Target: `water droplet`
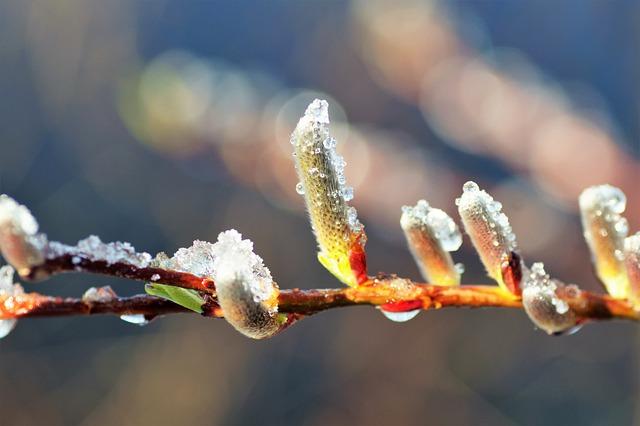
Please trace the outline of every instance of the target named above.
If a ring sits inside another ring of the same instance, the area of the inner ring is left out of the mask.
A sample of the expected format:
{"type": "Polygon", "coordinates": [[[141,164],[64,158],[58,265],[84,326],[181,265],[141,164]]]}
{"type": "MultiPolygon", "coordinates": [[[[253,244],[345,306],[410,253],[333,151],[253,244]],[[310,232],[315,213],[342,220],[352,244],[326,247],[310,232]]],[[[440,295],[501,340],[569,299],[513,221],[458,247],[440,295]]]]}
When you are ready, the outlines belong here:
{"type": "Polygon", "coordinates": [[[298,182],[295,187],[296,192],[301,195],[304,195],[305,191],[304,186],[302,182],[298,182]]]}
{"type": "Polygon", "coordinates": [[[455,265],[455,269],[459,274],[463,274],[465,270],[465,268],[464,264],[460,263],[456,263],[455,265]]]}
{"type": "Polygon", "coordinates": [[[335,148],[337,141],[333,138],[326,138],[323,142],[323,144],[324,148],[329,150],[335,148]]]}
{"type": "Polygon", "coordinates": [[[149,322],[145,317],[144,315],[140,314],[126,314],[120,316],[120,319],[126,322],[134,324],[141,326],[147,325],[149,322]]]}
{"type": "Polygon", "coordinates": [[[629,228],[628,222],[626,218],[621,217],[615,222],[614,226],[615,230],[618,234],[622,236],[626,236],[628,234],[629,228]]]}
{"type": "Polygon", "coordinates": [[[390,312],[380,309],[383,315],[390,320],[396,322],[404,322],[408,321],[412,319],[420,313],[420,309],[410,311],[402,312],[390,312]]]}
{"type": "Polygon", "coordinates": [[[14,329],[17,322],[17,320],[13,319],[6,319],[4,320],[0,320],[0,339],[4,338],[5,337],[14,329]]]}

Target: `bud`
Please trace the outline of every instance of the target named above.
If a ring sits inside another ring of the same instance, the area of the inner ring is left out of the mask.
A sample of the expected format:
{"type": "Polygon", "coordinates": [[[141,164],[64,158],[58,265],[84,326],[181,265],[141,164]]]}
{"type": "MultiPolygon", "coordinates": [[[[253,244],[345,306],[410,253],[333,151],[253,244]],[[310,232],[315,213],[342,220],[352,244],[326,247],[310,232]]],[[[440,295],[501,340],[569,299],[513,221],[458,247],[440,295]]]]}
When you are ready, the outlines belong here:
{"type": "Polygon", "coordinates": [[[400,224],[403,230],[410,250],[421,272],[423,279],[432,284],[448,286],[453,285],[459,285],[462,265],[455,265],[449,252],[458,250],[462,243],[462,237],[455,222],[442,210],[430,207],[426,200],[419,200],[415,207],[403,206],[400,224]]]}
{"type": "Polygon", "coordinates": [[[549,334],[558,334],[573,329],[577,324],[577,319],[567,302],[558,297],[556,292],[559,288],[565,286],[560,282],[551,278],[545,271],[543,263],[534,263],[529,271],[525,271],[522,287],[522,300],[525,311],[534,324],[549,334]]]}
{"type": "Polygon", "coordinates": [[[627,237],[624,241],[624,260],[628,277],[630,287],[629,298],[636,308],[636,309],[640,309],[640,231],[634,235],[627,237]]]}
{"type": "Polygon", "coordinates": [[[13,299],[17,296],[22,296],[24,292],[21,286],[13,282],[14,272],[15,272],[13,267],[9,265],[6,265],[0,268],[0,339],[6,337],[15,327],[18,321],[14,318],[2,319],[2,307],[10,307],[13,303],[13,299]]]}
{"type": "Polygon", "coordinates": [[[328,102],[316,99],[308,107],[304,115],[299,121],[291,137],[291,142],[294,147],[295,164],[300,181],[296,186],[296,191],[304,196],[312,227],[319,247],[318,258],[323,265],[346,285],[355,286],[366,278],[366,263],[364,253],[366,238],[362,224],[358,221],[356,209],[347,204],[353,197],[353,188],[346,186],[344,174],[345,161],[336,151],[336,141],[329,133],[328,102]]]}
{"type": "Polygon", "coordinates": [[[27,275],[32,267],[39,265],[44,261],[42,250],[42,245],[41,236],[37,235],[39,225],[26,206],[18,204],[15,200],[4,194],[0,196],[0,251],[7,262],[14,266],[21,275],[27,275]]]}
{"type": "Polygon", "coordinates": [[[213,245],[213,277],[215,282],[218,301],[226,319],[236,330],[248,337],[258,339],[269,337],[275,334],[283,324],[283,316],[278,315],[278,303],[279,287],[273,282],[269,269],[264,266],[261,258],[253,252],[253,243],[249,240],[242,240],[242,236],[235,229],[219,234],[217,243],[213,245]]]}
{"type": "Polygon", "coordinates": [[[584,235],[590,250],[597,275],[611,296],[618,298],[626,298],[629,294],[629,282],[624,264],[623,247],[623,242],[628,233],[628,224],[626,219],[621,216],[626,206],[626,197],[620,189],[609,185],[602,185],[586,188],[579,197],[579,202],[584,235]]]}
{"type": "Polygon", "coordinates": [[[500,202],[496,201],[485,191],[480,189],[476,183],[470,181],[464,184],[462,196],[456,200],[463,225],[481,259],[489,276],[495,280],[504,289],[515,294],[519,294],[519,281],[510,279],[505,279],[505,275],[519,277],[522,266],[520,259],[516,252],[517,248],[516,238],[509,223],[508,217],[501,212],[502,206],[500,202]]]}

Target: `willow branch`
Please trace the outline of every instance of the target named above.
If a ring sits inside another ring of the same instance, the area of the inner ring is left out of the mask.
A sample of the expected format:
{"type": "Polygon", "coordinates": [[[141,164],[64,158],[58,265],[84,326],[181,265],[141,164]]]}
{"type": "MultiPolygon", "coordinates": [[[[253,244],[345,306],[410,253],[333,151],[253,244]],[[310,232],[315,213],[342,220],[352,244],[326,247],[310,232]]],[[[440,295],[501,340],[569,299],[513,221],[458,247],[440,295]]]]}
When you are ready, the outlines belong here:
{"type": "MultiPolygon", "coordinates": [[[[363,305],[380,307],[392,311],[403,311],[416,309],[431,310],[451,307],[464,308],[483,308],[490,307],[523,309],[520,300],[498,286],[484,285],[445,286],[417,283],[394,276],[385,275],[371,278],[360,286],[340,289],[314,289],[310,290],[292,289],[281,290],[278,299],[278,312],[294,315],[298,318],[336,308],[363,305]]],[[[169,301],[152,296],[142,295],[122,298],[117,297],[107,301],[89,301],[81,299],[51,297],[33,293],[9,298],[0,304],[0,318],[15,318],[109,314],[113,315],[140,314],[150,317],[175,313],[192,312],[169,301]]],[[[104,262],[84,261],[75,264],[69,259],[50,259],[38,268],[49,273],[80,272],[98,273],[146,281],[156,274],[162,277],[158,282],[191,289],[198,288],[206,297],[203,316],[222,317],[222,312],[218,306],[212,281],[191,274],[154,268],[138,268],[124,264],[114,264],[108,265],[104,262]]],[[[590,321],[612,319],[640,320],[640,312],[633,309],[631,303],[604,295],[579,290],[573,286],[560,289],[557,295],[567,302],[582,321],[590,321]]]]}

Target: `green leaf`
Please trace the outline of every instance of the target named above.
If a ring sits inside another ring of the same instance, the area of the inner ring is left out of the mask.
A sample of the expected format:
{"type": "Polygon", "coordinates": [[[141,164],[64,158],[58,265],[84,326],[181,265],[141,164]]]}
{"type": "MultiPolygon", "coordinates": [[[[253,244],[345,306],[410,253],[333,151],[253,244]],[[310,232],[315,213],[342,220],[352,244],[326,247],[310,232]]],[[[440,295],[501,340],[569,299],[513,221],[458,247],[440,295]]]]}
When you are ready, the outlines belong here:
{"type": "Polygon", "coordinates": [[[205,301],[203,297],[195,290],[185,289],[179,287],[168,285],[153,283],[149,283],[145,285],[145,290],[147,294],[169,300],[179,305],[198,313],[203,313],[202,305],[204,305],[205,301]]]}

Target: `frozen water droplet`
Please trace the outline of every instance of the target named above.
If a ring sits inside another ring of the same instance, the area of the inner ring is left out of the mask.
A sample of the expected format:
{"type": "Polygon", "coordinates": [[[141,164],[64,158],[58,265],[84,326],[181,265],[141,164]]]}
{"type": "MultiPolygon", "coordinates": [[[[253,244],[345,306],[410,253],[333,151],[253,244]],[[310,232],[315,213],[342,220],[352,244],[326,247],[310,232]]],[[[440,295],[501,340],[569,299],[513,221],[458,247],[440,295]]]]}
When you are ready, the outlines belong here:
{"type": "Polygon", "coordinates": [[[126,314],[120,316],[120,319],[126,322],[134,324],[141,326],[147,325],[149,322],[145,317],[144,315],[140,314],[126,314]]]}
{"type": "Polygon", "coordinates": [[[304,195],[305,193],[305,191],[304,186],[302,182],[298,182],[295,187],[296,192],[301,195],[304,195]]]}
{"type": "Polygon", "coordinates": [[[460,274],[463,274],[465,270],[465,268],[464,264],[460,263],[456,263],[455,266],[456,271],[460,274]]]}
{"type": "Polygon", "coordinates": [[[390,320],[396,322],[405,322],[410,320],[417,316],[420,311],[420,309],[413,310],[404,312],[390,312],[380,309],[383,315],[390,320]]]}
{"type": "Polygon", "coordinates": [[[614,227],[616,232],[620,235],[622,236],[626,236],[628,234],[629,228],[628,222],[626,218],[620,217],[619,218],[615,223],[614,227]]]}
{"type": "Polygon", "coordinates": [[[333,138],[329,137],[331,138],[327,138],[323,141],[323,145],[325,149],[332,149],[336,147],[337,141],[333,138]]]}
{"type": "Polygon", "coordinates": [[[479,187],[476,183],[472,181],[467,181],[463,186],[463,191],[466,192],[475,191],[479,191],[479,187]]]}
{"type": "Polygon", "coordinates": [[[354,191],[352,187],[345,187],[341,189],[342,195],[344,201],[349,201],[353,199],[354,195],[354,191]]]}
{"type": "Polygon", "coordinates": [[[150,277],[151,281],[157,281],[162,277],[158,274],[154,274],[150,277]]]}

